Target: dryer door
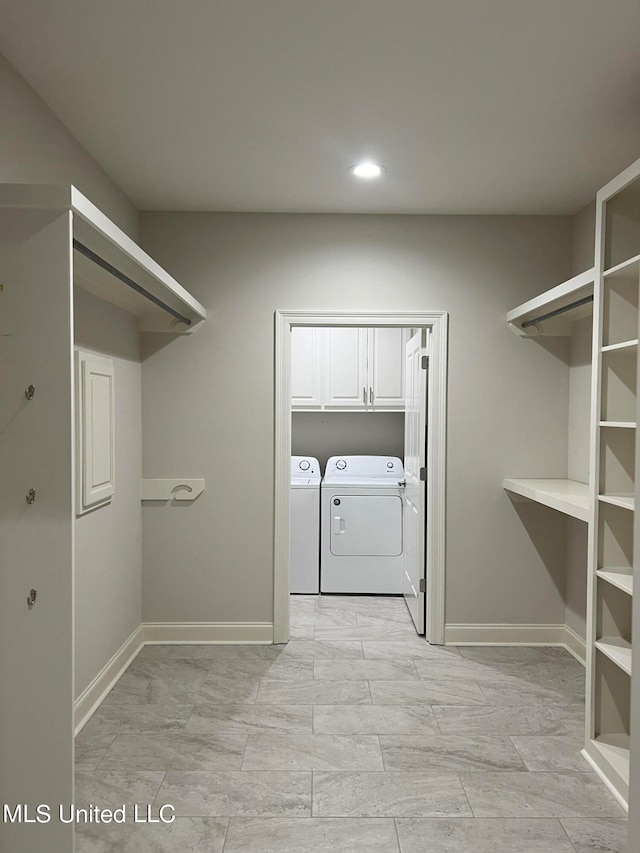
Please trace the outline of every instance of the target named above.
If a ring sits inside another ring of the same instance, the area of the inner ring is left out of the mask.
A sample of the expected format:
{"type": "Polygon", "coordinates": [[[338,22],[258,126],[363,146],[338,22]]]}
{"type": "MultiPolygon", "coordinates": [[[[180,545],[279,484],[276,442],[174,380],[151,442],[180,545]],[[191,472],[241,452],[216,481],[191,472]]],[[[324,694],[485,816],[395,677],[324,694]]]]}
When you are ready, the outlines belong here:
{"type": "Polygon", "coordinates": [[[402,552],[402,499],[397,495],[346,495],[335,494],[330,498],[331,524],[331,554],[338,556],[399,556],[402,552]]]}

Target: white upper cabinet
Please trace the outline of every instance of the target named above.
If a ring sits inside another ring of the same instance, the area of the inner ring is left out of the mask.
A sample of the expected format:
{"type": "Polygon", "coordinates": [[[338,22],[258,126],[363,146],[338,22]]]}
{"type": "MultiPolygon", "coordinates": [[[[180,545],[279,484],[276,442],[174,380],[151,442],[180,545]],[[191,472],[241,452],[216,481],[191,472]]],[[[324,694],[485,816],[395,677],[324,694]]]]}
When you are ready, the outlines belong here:
{"type": "Polygon", "coordinates": [[[299,328],[292,329],[292,408],[296,410],[348,410],[353,411],[404,410],[404,344],[407,337],[406,330],[398,328],[379,328],[375,329],[340,327],[332,328],[299,328]]]}
{"type": "Polygon", "coordinates": [[[293,327],[291,333],[292,362],[291,369],[291,382],[292,406],[297,409],[318,409],[322,408],[321,335],[321,329],[309,327],[293,327]]]}
{"type": "Polygon", "coordinates": [[[398,328],[377,328],[368,330],[368,355],[369,377],[368,402],[373,408],[404,409],[404,388],[405,356],[404,349],[407,336],[404,329],[398,328]]]}
{"type": "Polygon", "coordinates": [[[357,408],[366,407],[368,398],[367,353],[367,329],[357,328],[323,328],[323,343],[324,405],[328,408],[357,408]]]}

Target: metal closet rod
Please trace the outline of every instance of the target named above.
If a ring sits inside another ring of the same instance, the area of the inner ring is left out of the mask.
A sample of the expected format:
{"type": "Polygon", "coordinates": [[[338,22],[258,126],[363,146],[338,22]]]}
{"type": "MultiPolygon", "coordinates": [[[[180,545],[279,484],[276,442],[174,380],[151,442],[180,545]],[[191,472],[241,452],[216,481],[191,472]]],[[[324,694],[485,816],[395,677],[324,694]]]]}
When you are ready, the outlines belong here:
{"type": "Polygon", "coordinates": [[[524,329],[542,322],[593,301],[593,295],[590,295],[581,299],[536,318],[526,321],[521,324],[521,328],[524,329]]]}
{"type": "Polygon", "coordinates": [[[167,312],[180,321],[190,326],[192,321],[175,310],[140,285],[76,239],[74,237],[73,242],[73,247],[81,254],[125,284],[167,312]]]}

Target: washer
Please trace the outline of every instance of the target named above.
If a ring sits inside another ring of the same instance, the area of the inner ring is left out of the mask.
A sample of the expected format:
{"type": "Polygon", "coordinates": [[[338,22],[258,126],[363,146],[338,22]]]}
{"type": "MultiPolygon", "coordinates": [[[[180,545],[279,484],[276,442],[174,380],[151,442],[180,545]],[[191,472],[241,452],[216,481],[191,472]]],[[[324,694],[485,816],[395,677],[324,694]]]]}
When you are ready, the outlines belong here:
{"type": "Polygon", "coordinates": [[[403,594],[403,487],[404,471],[402,462],[398,457],[380,456],[334,456],[328,460],[321,489],[321,593],[403,594]]]}
{"type": "Polygon", "coordinates": [[[320,519],[320,486],[321,478],[318,460],[313,457],[291,456],[290,568],[290,593],[295,594],[319,594],[319,541],[320,519]]]}

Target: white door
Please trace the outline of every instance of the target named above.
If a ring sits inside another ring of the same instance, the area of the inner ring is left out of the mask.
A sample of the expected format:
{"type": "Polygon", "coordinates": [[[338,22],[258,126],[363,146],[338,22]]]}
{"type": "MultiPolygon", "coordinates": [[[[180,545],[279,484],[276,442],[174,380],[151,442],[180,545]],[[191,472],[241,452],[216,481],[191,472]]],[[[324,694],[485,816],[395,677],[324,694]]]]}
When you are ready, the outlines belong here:
{"type": "Polygon", "coordinates": [[[404,385],[405,365],[405,346],[408,330],[390,327],[369,329],[368,340],[368,362],[369,374],[368,403],[375,409],[386,409],[403,410],[405,391],[404,385]]]}
{"type": "Polygon", "coordinates": [[[33,820],[37,805],[51,805],[52,823],[24,823],[0,820],[0,850],[15,853],[45,853],[72,850],[73,826],[57,822],[58,804],[73,803],[73,629],[72,376],[71,239],[69,212],[0,211],[0,406],[0,660],[0,803],[28,808],[28,819],[33,820]],[[31,588],[37,591],[34,603],[27,603],[31,588]]]}
{"type": "Polygon", "coordinates": [[[404,528],[403,591],[406,602],[418,633],[425,634],[425,590],[426,586],[425,557],[426,453],[427,425],[428,349],[430,331],[426,330],[419,332],[410,339],[406,346],[405,448],[404,528]],[[425,347],[421,344],[425,335],[425,347]]]}
{"type": "Polygon", "coordinates": [[[341,328],[323,329],[324,392],[324,404],[328,408],[366,409],[368,402],[367,357],[367,328],[341,328]]]}
{"type": "Polygon", "coordinates": [[[293,409],[320,409],[322,405],[321,352],[321,339],[322,329],[311,327],[293,327],[291,331],[291,389],[292,397],[291,401],[293,409]]]}

